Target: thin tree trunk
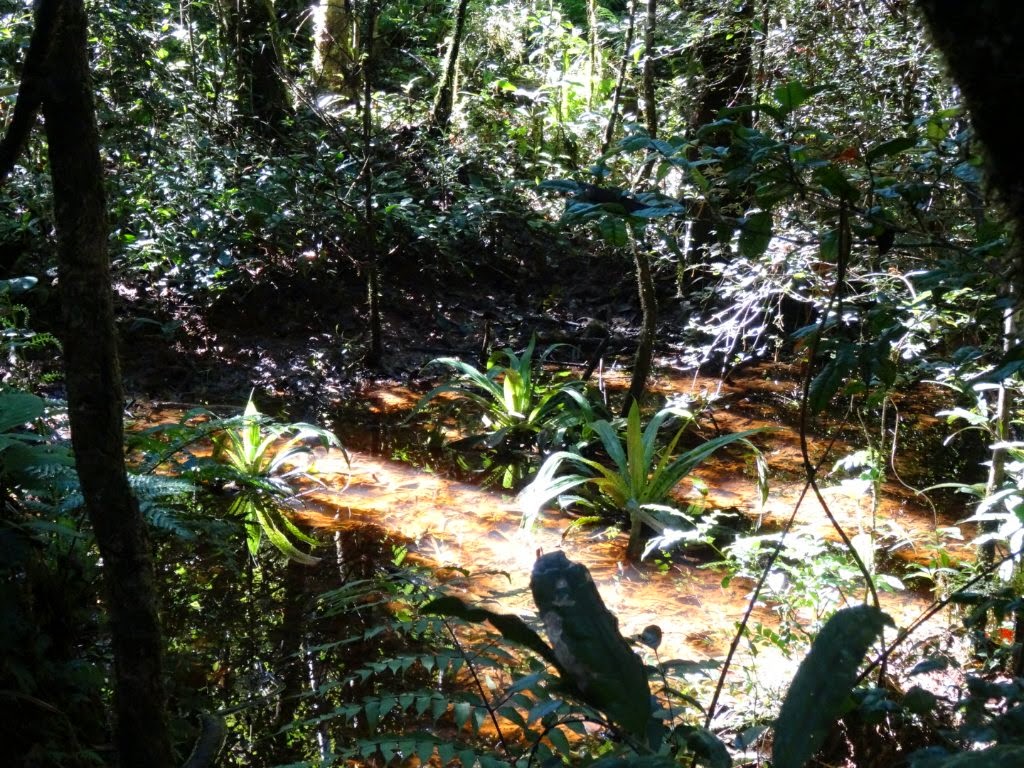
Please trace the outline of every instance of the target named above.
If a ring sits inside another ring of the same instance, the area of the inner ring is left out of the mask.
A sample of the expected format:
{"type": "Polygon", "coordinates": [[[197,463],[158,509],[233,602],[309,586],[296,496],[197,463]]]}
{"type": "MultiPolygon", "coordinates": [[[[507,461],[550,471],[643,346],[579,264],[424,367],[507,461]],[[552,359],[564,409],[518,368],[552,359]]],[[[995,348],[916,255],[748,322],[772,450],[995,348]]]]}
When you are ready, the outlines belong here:
{"type": "Polygon", "coordinates": [[[595,101],[595,95],[600,90],[601,65],[599,39],[598,34],[597,0],[588,0],[587,6],[588,20],[588,66],[587,75],[588,79],[587,102],[587,109],[592,111],[595,101]]]}
{"type": "Polygon", "coordinates": [[[374,180],[372,160],[372,91],[375,48],[375,29],[378,10],[376,0],[372,0],[366,10],[366,31],[364,37],[363,66],[363,97],[362,136],[364,155],[363,177],[364,229],[365,252],[368,266],[367,283],[370,330],[370,347],[364,361],[370,368],[380,365],[383,353],[382,326],[380,312],[380,263],[377,253],[376,230],[373,206],[374,180]]]}
{"type": "Polygon", "coordinates": [[[116,713],[116,741],[120,765],[128,767],[169,768],[173,764],[162,673],[162,635],[158,617],[153,568],[146,526],[128,483],[123,454],[122,389],[117,352],[107,247],[107,213],[88,58],[86,16],[82,0],[42,0],[39,7],[54,5],[59,9],[48,67],[48,86],[42,101],[53,186],[60,293],[63,312],[65,373],[72,441],[82,491],[102,559],[114,658],[114,693],[116,713]]]}
{"type": "Polygon", "coordinates": [[[443,73],[434,102],[431,114],[431,119],[434,124],[443,131],[448,128],[454,107],[459,57],[466,22],[469,0],[459,0],[456,10],[454,27],[445,60],[443,73]]]}
{"type": "Polygon", "coordinates": [[[632,46],[635,29],[635,0],[630,0],[628,8],[629,18],[623,53],[620,63],[611,112],[606,128],[602,143],[601,154],[605,154],[611,145],[619,115],[623,92],[631,58],[630,53],[632,46]]]}
{"type": "Polygon", "coordinates": [[[658,114],[656,102],[656,83],[654,69],[654,54],[657,12],[657,0],[647,0],[644,36],[644,58],[642,72],[642,87],[644,99],[644,112],[647,131],[651,139],[657,138],[658,132],[658,114]]]}
{"type": "Polygon", "coordinates": [[[630,386],[623,404],[621,415],[626,418],[633,403],[641,405],[650,373],[653,355],[653,349],[656,336],[657,314],[656,288],[651,269],[650,260],[645,241],[634,232],[630,226],[630,239],[633,251],[642,315],[641,333],[634,359],[630,386]]]}

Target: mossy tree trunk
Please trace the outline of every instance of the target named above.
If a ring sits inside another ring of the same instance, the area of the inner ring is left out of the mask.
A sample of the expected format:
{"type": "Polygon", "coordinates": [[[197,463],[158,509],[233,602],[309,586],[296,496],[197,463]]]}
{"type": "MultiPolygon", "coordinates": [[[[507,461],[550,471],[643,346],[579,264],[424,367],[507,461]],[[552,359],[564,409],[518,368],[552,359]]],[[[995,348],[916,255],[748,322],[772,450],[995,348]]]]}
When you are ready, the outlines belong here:
{"type": "Polygon", "coordinates": [[[455,12],[455,19],[450,41],[444,61],[444,68],[432,108],[431,117],[432,122],[443,131],[447,129],[454,109],[459,57],[468,11],[469,0],[458,0],[455,12]]]}

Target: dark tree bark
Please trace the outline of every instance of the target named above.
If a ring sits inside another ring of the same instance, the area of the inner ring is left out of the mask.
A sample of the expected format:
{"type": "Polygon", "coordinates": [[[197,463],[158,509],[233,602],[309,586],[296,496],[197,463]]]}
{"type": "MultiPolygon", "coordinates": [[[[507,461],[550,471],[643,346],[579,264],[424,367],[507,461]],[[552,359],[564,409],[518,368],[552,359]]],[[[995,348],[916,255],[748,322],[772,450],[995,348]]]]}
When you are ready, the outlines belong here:
{"type": "MultiPolygon", "coordinates": [[[[706,85],[695,112],[692,123],[696,129],[716,120],[723,109],[750,101],[751,94],[749,86],[752,61],[751,23],[754,16],[754,2],[748,0],[735,13],[729,28],[717,33],[700,45],[697,55],[697,63],[705,77],[706,85]]],[[[711,248],[717,241],[731,237],[732,229],[725,233],[718,233],[718,211],[734,202],[730,199],[713,202],[704,201],[698,205],[693,219],[686,261],[691,271],[707,263],[711,248]]],[[[717,146],[729,146],[731,138],[729,130],[715,131],[703,140],[717,146]]],[[[693,287],[680,285],[680,293],[693,287]]],[[[690,281],[699,286],[700,279],[690,281]]]]}
{"type": "Polygon", "coordinates": [[[918,0],[935,42],[944,55],[953,78],[960,87],[978,136],[987,150],[989,177],[1013,216],[1020,234],[1024,234],[1024,145],[1021,140],[1019,123],[1007,117],[1007,109],[1024,90],[1024,4],[1013,0],[978,0],[968,3],[951,0],[918,0]]]}
{"type": "Polygon", "coordinates": [[[451,40],[444,62],[444,70],[433,105],[431,116],[432,122],[443,131],[448,127],[454,107],[454,97],[457,78],[459,56],[464,33],[468,9],[469,0],[458,0],[451,40]]]}
{"type": "Polygon", "coordinates": [[[280,53],[275,12],[272,0],[223,0],[224,21],[234,60],[238,105],[242,114],[253,119],[260,126],[280,131],[285,119],[293,113],[288,89],[282,75],[283,65],[280,53]]]}
{"type": "MultiPolygon", "coordinates": [[[[1008,117],[1007,108],[1024,88],[1024,4],[1010,0],[978,0],[969,4],[946,0],[918,0],[934,41],[945,57],[950,73],[960,88],[976,132],[986,151],[988,178],[1012,216],[1016,239],[1009,253],[1010,263],[994,267],[1005,277],[1002,288],[1007,305],[1004,310],[1003,353],[1020,346],[1018,326],[1021,293],[1024,288],[1024,191],[1024,151],[1018,123],[1008,117]]],[[[1014,410],[1006,385],[1000,382],[993,407],[997,443],[992,448],[986,487],[990,495],[1003,484],[1008,456],[1004,446],[1009,432],[1010,415],[1014,410]]],[[[995,541],[989,541],[981,547],[980,560],[991,565],[995,555],[995,541]]],[[[1016,621],[1015,642],[1024,640],[1024,622],[1016,621]]],[[[1020,673],[1022,662],[1019,655],[1014,664],[1015,672],[1020,673]]]]}
{"type": "Polygon", "coordinates": [[[167,724],[162,668],[162,639],[147,528],[128,484],[123,455],[123,397],[117,352],[107,247],[108,229],[103,177],[88,57],[86,16],[82,0],[41,0],[36,13],[56,12],[52,41],[45,69],[46,87],[42,99],[53,189],[58,248],[59,285],[63,315],[65,373],[73,448],[81,487],[102,559],[114,658],[114,688],[117,750],[120,764],[126,767],[171,768],[174,759],[167,724]]]}

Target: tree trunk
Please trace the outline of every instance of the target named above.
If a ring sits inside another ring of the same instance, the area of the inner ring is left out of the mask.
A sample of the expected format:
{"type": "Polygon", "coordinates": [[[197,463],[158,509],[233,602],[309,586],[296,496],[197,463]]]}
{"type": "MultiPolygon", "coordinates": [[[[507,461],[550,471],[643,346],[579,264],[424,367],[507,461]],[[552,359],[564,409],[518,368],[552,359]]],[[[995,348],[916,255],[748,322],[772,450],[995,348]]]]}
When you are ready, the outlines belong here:
{"type": "Polygon", "coordinates": [[[597,0],[588,0],[587,5],[588,33],[588,64],[587,75],[588,79],[587,102],[587,109],[592,110],[595,103],[595,96],[599,93],[602,74],[602,66],[598,31],[597,6],[597,0]]]}
{"type": "Polygon", "coordinates": [[[454,107],[459,57],[461,45],[464,33],[469,0],[459,0],[456,8],[455,21],[450,43],[445,58],[443,75],[434,102],[431,114],[431,121],[443,131],[448,127],[454,107]]]}
{"type": "Polygon", "coordinates": [[[968,4],[948,0],[918,0],[935,42],[944,55],[953,78],[959,85],[979,138],[987,149],[989,176],[1015,219],[1019,235],[1024,233],[1024,177],[1020,170],[1024,165],[1024,144],[1020,140],[1020,131],[1014,120],[1007,120],[1007,102],[1024,89],[1024,4],[1013,0],[977,0],[968,4]]]}
{"type": "Polygon", "coordinates": [[[321,0],[315,8],[314,21],[314,45],[313,68],[317,85],[342,91],[354,104],[358,100],[360,80],[360,51],[361,47],[358,18],[352,0],[321,0]]]}
{"type": "MultiPolygon", "coordinates": [[[[1004,290],[1009,304],[1004,311],[1004,353],[1019,347],[1016,316],[1020,308],[1020,286],[1024,285],[1024,248],[1021,243],[1024,232],[1024,178],[1020,170],[1024,161],[1024,150],[1015,121],[1007,119],[1007,101],[1019,93],[1024,83],[1024,4],[1010,0],[985,0],[964,4],[943,0],[917,0],[936,44],[943,53],[953,79],[959,84],[977,135],[986,149],[989,181],[999,194],[1012,216],[1016,236],[1009,250],[1009,264],[993,265],[996,271],[1005,275],[1004,290]]],[[[1000,382],[994,409],[994,438],[986,490],[990,496],[1004,483],[1007,457],[1003,442],[1008,438],[1009,415],[1017,411],[1020,405],[1012,400],[1012,390],[1000,382]]],[[[982,545],[981,562],[992,563],[994,555],[994,541],[982,545]]],[[[1018,614],[1014,624],[1015,644],[1024,641],[1024,623],[1018,614]]],[[[1020,674],[1024,660],[1019,653],[1014,660],[1014,674],[1020,674]]]]}
{"type": "MultiPolygon", "coordinates": [[[[752,61],[752,44],[750,30],[754,12],[753,0],[743,4],[736,12],[729,28],[716,34],[698,47],[697,63],[705,78],[705,87],[692,121],[695,128],[706,125],[716,120],[723,109],[750,100],[749,78],[752,61]]],[[[681,286],[682,292],[690,293],[702,284],[703,265],[708,262],[712,246],[717,242],[731,238],[732,228],[725,232],[718,232],[718,210],[737,204],[736,200],[723,199],[715,201],[704,200],[698,204],[692,221],[686,263],[690,278],[687,285],[681,286]]],[[[732,135],[725,129],[704,137],[703,142],[718,146],[728,146],[732,135]]]]}
{"type": "Polygon", "coordinates": [[[631,51],[635,28],[635,0],[630,0],[628,7],[628,25],[614,93],[611,113],[606,128],[602,143],[601,154],[605,154],[611,145],[619,115],[623,93],[631,59],[631,51]]]}
{"type": "Polygon", "coordinates": [[[271,0],[224,0],[224,19],[234,59],[237,101],[241,114],[253,120],[260,128],[280,131],[286,118],[293,112],[289,93],[282,75],[283,67],[280,53],[275,11],[271,0]]]}
{"type": "Polygon", "coordinates": [[[362,135],[364,154],[363,178],[364,230],[364,240],[367,265],[367,293],[370,328],[370,347],[364,359],[365,364],[372,368],[378,367],[382,361],[383,351],[381,312],[380,260],[378,254],[374,200],[374,186],[372,132],[372,111],[373,105],[372,90],[375,61],[375,31],[378,9],[377,0],[371,0],[366,9],[366,25],[362,62],[363,96],[362,135]]]}
{"type": "Polygon", "coordinates": [[[123,455],[122,390],[117,352],[107,247],[107,214],[88,56],[86,18],[82,0],[41,0],[39,13],[46,6],[59,8],[48,65],[48,86],[42,101],[52,179],[58,247],[58,277],[63,314],[65,371],[72,442],[82,491],[102,559],[113,647],[117,750],[122,767],[169,768],[174,763],[167,725],[162,669],[162,639],[146,525],[128,484],[123,455]]]}
{"type": "Polygon", "coordinates": [[[627,417],[632,404],[641,405],[652,363],[654,342],[656,337],[657,313],[656,288],[652,274],[649,255],[644,240],[630,227],[630,239],[633,251],[642,315],[641,331],[632,371],[630,386],[623,404],[621,415],[627,417]]]}
{"type": "Polygon", "coordinates": [[[656,102],[656,84],[654,68],[654,53],[657,13],[657,0],[647,0],[644,39],[644,58],[642,72],[642,86],[644,101],[644,112],[647,132],[651,139],[657,138],[658,132],[658,114],[656,102]]]}

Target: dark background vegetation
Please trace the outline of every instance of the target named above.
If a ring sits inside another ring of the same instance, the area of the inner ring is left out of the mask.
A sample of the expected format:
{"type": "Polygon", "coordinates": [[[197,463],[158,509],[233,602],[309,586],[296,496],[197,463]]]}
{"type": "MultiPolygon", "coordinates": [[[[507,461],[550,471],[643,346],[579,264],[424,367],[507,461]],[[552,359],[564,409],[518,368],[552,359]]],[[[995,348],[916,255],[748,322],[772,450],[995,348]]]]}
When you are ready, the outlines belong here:
{"type": "MultiPolygon", "coordinates": [[[[1009,765],[1020,758],[1021,669],[1018,570],[1021,487],[1018,308],[1022,274],[1017,229],[1024,220],[1021,144],[1010,115],[1024,77],[1024,12],[1015,2],[919,0],[580,1],[224,0],[109,2],[0,2],[0,175],[0,324],[4,337],[0,414],[0,731],[14,765],[183,765],[316,765],[421,757],[527,764],[544,756],[462,729],[496,710],[439,677],[439,647],[453,658],[471,655],[440,619],[415,618],[433,583],[384,532],[332,543],[346,562],[305,564],[304,533],[271,502],[291,492],[262,452],[245,460],[232,436],[331,438],[298,422],[380,425],[359,403],[380,384],[425,392],[441,373],[429,360],[454,357],[484,370],[491,353],[558,346],[546,363],[585,381],[597,365],[627,369],[625,391],[612,393],[558,434],[589,459],[609,457],[586,424],[619,424],[635,401],[652,413],[664,400],[649,387],[657,371],[791,379],[800,412],[774,415],[799,429],[808,484],[819,475],[806,438],[853,430],[862,442],[861,469],[877,483],[897,445],[896,404],[933,397],[948,425],[940,483],[967,493],[982,525],[976,561],[933,560],[936,600],[961,602],[973,647],[956,661],[970,668],[945,698],[911,685],[885,687],[885,668],[834,707],[846,730],[806,741],[851,765],[1009,765]],[[154,403],[209,407],[178,431],[134,432],[126,454],[123,413],[154,403]],[[238,415],[251,394],[278,422],[238,415]],[[212,456],[179,452],[214,437],[212,456]],[[311,584],[338,585],[324,597],[311,584]]],[[[717,695],[647,758],[683,764],[769,763],[710,733],[717,695]]],[[[545,756],[584,764],[630,750],[593,733],[570,745],[549,736],[545,756]]],[[[532,672],[527,708],[554,695],[539,667],[495,654],[474,662],[499,676],[532,672]]],[[[555,444],[531,425],[512,447],[538,463],[555,444]]],[[[768,725],[752,713],[735,717],[736,733],[768,725]]],[[[573,711],[568,704],[533,717],[545,726],[573,711]]]]}

